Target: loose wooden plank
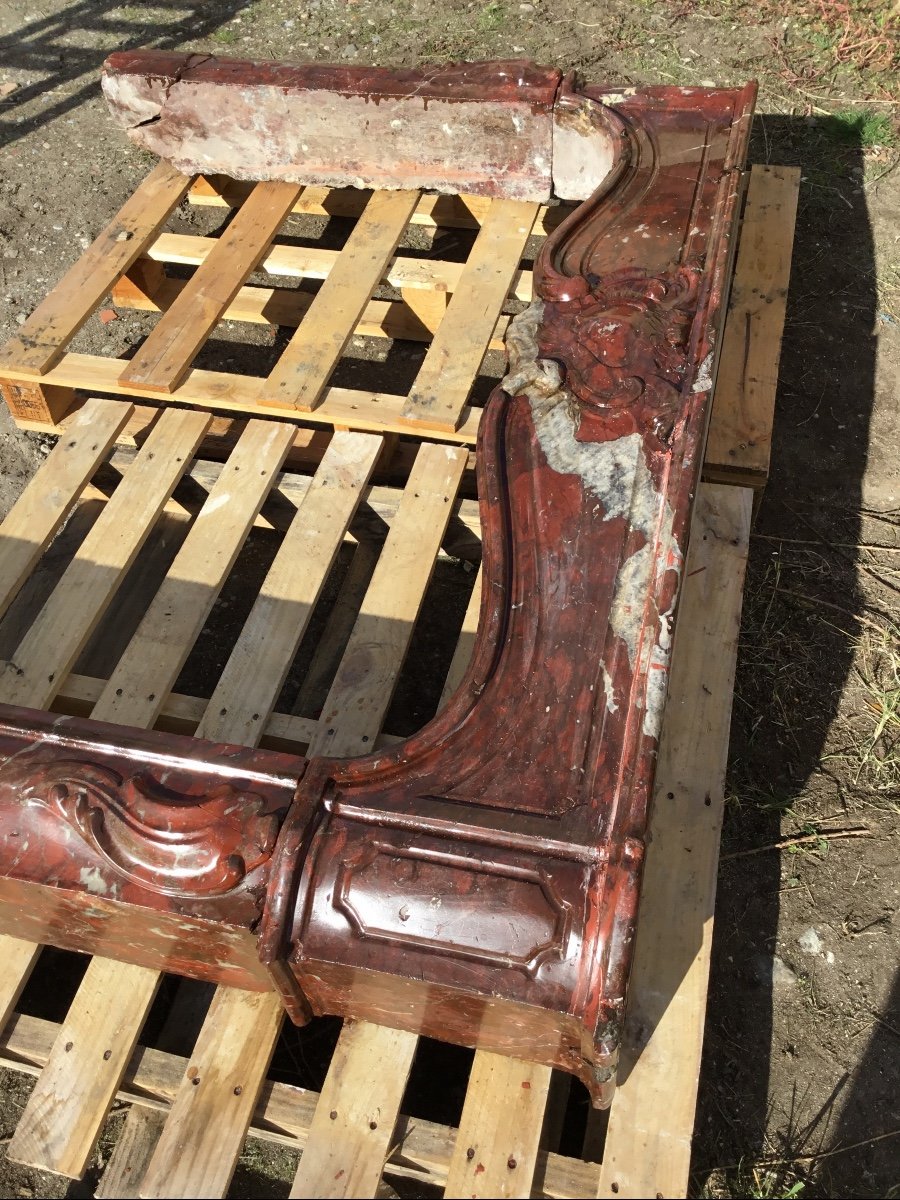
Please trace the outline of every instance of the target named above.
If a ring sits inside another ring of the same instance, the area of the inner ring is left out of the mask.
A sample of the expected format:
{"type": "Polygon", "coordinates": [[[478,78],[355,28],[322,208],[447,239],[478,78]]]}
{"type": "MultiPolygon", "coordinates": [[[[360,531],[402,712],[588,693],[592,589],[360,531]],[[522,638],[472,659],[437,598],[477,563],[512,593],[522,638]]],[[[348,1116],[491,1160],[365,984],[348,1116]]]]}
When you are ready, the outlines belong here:
{"type": "MultiPolygon", "coordinates": [[[[409,426],[399,419],[406,397],[393,394],[332,387],[327,387],[319,406],[310,413],[304,413],[304,419],[318,424],[379,432],[397,432],[409,434],[409,426]]],[[[192,369],[171,395],[172,400],[182,404],[202,406],[249,415],[259,415],[259,398],[266,381],[260,377],[192,369]]],[[[122,361],[98,356],[69,353],[47,375],[46,380],[91,391],[132,396],[135,389],[124,388],[118,380],[122,361]]],[[[448,442],[472,445],[476,443],[480,410],[473,409],[465,417],[458,430],[429,431],[429,436],[448,442]]],[[[15,378],[16,370],[10,369],[7,374],[15,378]]],[[[159,400],[160,394],[147,393],[159,400]]]]}
{"type": "Polygon", "coordinates": [[[27,982],[41,952],[41,946],[4,934],[0,938],[0,1030],[5,1026],[23,989],[27,982]]]}
{"type": "Polygon", "coordinates": [[[311,755],[353,755],[372,747],[390,701],[415,621],[452,508],[466,463],[465,451],[426,442],[420,448],[358,618],[323,709],[318,729],[307,752],[311,755]]]}
{"type": "Polygon", "coordinates": [[[60,439],[0,526],[0,617],[4,613],[39,557],[77,501],[82,489],[104,458],[131,415],[133,405],[93,398],[86,403],[70,426],[65,437],[60,439]]]}
{"type": "Polygon", "coordinates": [[[260,403],[308,411],[316,407],[328,380],[397,247],[416,205],[419,192],[377,192],[372,196],[339,256],[297,330],[269,376],[260,396],[260,403]]]}
{"type": "Polygon", "coordinates": [[[451,1159],[446,1187],[446,1196],[487,1197],[530,1197],[540,1144],[545,1108],[552,1075],[552,1069],[484,1051],[477,1051],[474,1059],[459,1129],[451,1159]]]}
{"type": "Polygon", "coordinates": [[[459,281],[402,411],[402,420],[413,425],[445,429],[457,428],[538,213],[538,205],[505,200],[494,200],[471,251],[459,281]]]}
{"type": "Polygon", "coordinates": [[[707,478],[759,487],[764,486],[768,474],[775,400],[800,178],[800,168],[755,165],[752,170],[720,356],[706,456],[707,478]]]}
{"type": "Polygon", "coordinates": [[[94,712],[105,720],[134,725],[152,725],[208,615],[292,442],[292,427],[283,423],[251,421],[210,493],[123,656],[111,676],[94,712]],[[149,656],[155,665],[148,689],[146,665],[149,656]]]}
{"type": "MultiPolygon", "coordinates": [[[[385,265],[382,281],[399,288],[441,289],[451,293],[457,290],[466,264],[438,259],[415,258],[401,250],[385,265]]],[[[289,246],[275,243],[260,262],[261,268],[273,275],[295,278],[326,279],[345,252],[317,247],[289,246]]],[[[163,233],[146,249],[147,256],[157,261],[197,266],[213,251],[216,238],[195,235],[163,233]]],[[[508,293],[518,300],[529,302],[533,297],[533,275],[531,269],[516,267],[512,272],[508,293]]],[[[492,204],[521,204],[513,201],[493,201],[492,204]]]]}
{"type": "MultiPolygon", "coordinates": [[[[457,1130],[415,1118],[400,1116],[385,1174],[420,1181],[443,1187],[457,1130]]],[[[286,1084],[267,1081],[260,1095],[250,1135],[272,1144],[300,1150],[306,1142],[319,1094],[286,1084]]],[[[135,1050],[117,1094],[119,1100],[136,1105],[144,1111],[165,1115],[184,1077],[189,1059],[140,1045],[135,1050]]],[[[16,1013],[5,1030],[0,1031],[0,1065],[36,1077],[51,1052],[59,1027],[56,1023],[16,1013]]],[[[538,1155],[539,1184],[535,1195],[571,1200],[595,1194],[600,1165],[551,1153],[538,1155]]]]}
{"type": "Polygon", "coordinates": [[[362,1022],[344,1024],[309,1131],[307,1142],[290,1194],[292,1198],[374,1196],[381,1177],[418,1040],[415,1035],[362,1022]]]}
{"type": "Polygon", "coordinates": [[[207,414],[173,410],[163,414],[129,470],[93,526],[60,581],[16,651],[13,661],[4,663],[0,679],[0,696],[5,702],[38,708],[47,708],[106,609],[125,574],[152,529],[154,521],[183,474],[210,421],[207,414]]]}
{"type": "Polygon", "coordinates": [[[254,993],[219,987],[175,1097],[172,1112],[167,1121],[140,1188],[141,1197],[150,1198],[222,1196],[228,1189],[276,1042],[284,1013],[279,995],[254,993]]]}
{"type": "Polygon", "coordinates": [[[383,439],[369,435],[337,432],[291,524],[210,701],[196,735],[242,744],[255,744],[271,712],[340,545],[377,461],[383,439]]]}
{"type": "Polygon", "coordinates": [[[704,1025],[730,718],[744,574],[748,550],[752,499],[751,490],[704,484],[698,493],[674,650],[644,874],[620,1068],[620,1082],[611,1111],[597,1196],[615,1197],[686,1196],[704,1025]]]}
{"type": "Polygon", "coordinates": [[[121,384],[170,394],[183,377],[195,355],[205,342],[242,285],[258,264],[302,190],[296,185],[275,181],[258,183],[229,226],[217,240],[214,248],[120,375],[121,384]]]}
{"type": "Polygon", "coordinates": [[[0,371],[13,366],[34,376],[43,376],[60,357],[65,345],[81,327],[116,281],[141,254],[186,193],[191,181],[164,162],[159,162],[90,247],[35,310],[13,338],[0,351],[0,371]]]}
{"type": "Polygon", "coordinates": [[[11,1160],[74,1178],[82,1177],[105,1116],[135,1046],[137,1038],[162,976],[154,971],[95,957],[91,960],[83,982],[56,1039],[45,1066],[23,1112],[7,1152],[11,1160]]]}

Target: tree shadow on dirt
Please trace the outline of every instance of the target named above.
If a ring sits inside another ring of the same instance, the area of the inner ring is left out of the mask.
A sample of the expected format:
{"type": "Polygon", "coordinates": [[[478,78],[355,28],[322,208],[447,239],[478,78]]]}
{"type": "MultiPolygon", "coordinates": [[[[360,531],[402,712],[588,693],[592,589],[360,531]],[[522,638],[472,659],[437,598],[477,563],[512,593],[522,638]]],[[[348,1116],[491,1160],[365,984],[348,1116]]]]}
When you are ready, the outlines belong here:
{"type": "Polygon", "coordinates": [[[187,40],[198,41],[208,37],[250,4],[250,0],[216,0],[216,4],[195,0],[159,0],[150,7],[122,4],[98,4],[93,0],[77,0],[60,11],[49,15],[34,14],[16,31],[0,38],[0,68],[31,71],[40,77],[20,87],[0,104],[0,146],[6,146],[75,109],[97,93],[100,66],[110,52],[133,49],[175,49],[187,40]],[[41,112],[19,119],[17,115],[24,105],[40,97],[49,98],[41,112]],[[67,89],[59,99],[54,96],[59,88],[67,89]],[[74,33],[81,45],[70,44],[74,33]],[[110,44],[109,35],[115,35],[116,41],[110,44]]]}
{"type": "MultiPolygon", "coordinates": [[[[795,946],[777,944],[782,894],[803,882],[803,863],[794,868],[786,850],[766,849],[826,813],[847,811],[844,783],[825,761],[829,732],[848,679],[867,599],[858,585],[856,544],[860,541],[862,493],[874,399],[877,301],[874,249],[863,184],[863,152],[857,127],[840,118],[764,115],[754,123],[751,158],[755,162],[801,166],[802,180],[775,420],[770,481],[758,513],[749,561],[733,715],[729,774],[703,1068],[694,1150],[695,1188],[714,1187],[708,1173],[718,1164],[732,1164],[728,1194],[788,1195],[787,1190],[747,1191],[747,1164],[809,1156],[879,1132],[885,1121],[870,1075],[885,1065],[874,1042],[850,1081],[833,1060],[811,1085],[803,1074],[813,1066],[782,1036],[772,1014],[797,1004],[806,964],[795,946]],[[819,1111],[829,1119],[809,1122],[813,1112],[792,1116],[774,1096],[785,1093],[784,1075],[795,1071],[797,1090],[818,1108],[829,1087],[827,1067],[833,1066],[834,1091],[819,1111]]],[[[791,1165],[803,1195],[860,1195],[859,1162],[834,1154],[825,1174],[808,1161],[791,1165]]],[[[884,1195],[893,1184],[886,1154],[872,1156],[865,1194],[884,1195]]],[[[821,886],[841,887],[840,878],[821,875],[821,886]]],[[[823,1045],[806,1032],[806,1051],[823,1045]]],[[[808,1010],[804,1024],[813,1026],[820,1016],[808,1010]]]]}

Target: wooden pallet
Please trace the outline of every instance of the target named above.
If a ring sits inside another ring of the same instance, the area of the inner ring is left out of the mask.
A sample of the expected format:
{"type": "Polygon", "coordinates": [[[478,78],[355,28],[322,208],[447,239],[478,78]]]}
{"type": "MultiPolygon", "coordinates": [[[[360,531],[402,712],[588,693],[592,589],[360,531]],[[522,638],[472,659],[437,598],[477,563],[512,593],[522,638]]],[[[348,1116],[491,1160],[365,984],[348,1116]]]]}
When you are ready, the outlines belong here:
{"type": "MultiPolygon", "coordinates": [[[[142,399],[166,399],[226,413],[295,416],[307,425],[410,434],[474,446],[481,410],[472,398],[488,350],[500,348],[510,313],[532,299],[532,261],[540,244],[572,206],[545,207],[477,197],[365,192],[185,177],[160,164],[0,353],[0,390],[23,427],[60,432],[77,401],[76,390],[142,399]],[[404,395],[333,386],[331,377],[354,334],[420,342],[425,352],[413,385],[404,395]],[[267,377],[198,369],[192,363],[222,320],[293,327],[297,330],[267,377]],[[152,333],[129,361],[66,351],[68,344],[110,292],[117,306],[162,313],[152,333]],[[284,222],[290,213],[356,220],[342,251],[287,244],[284,222]],[[235,217],[218,238],[164,232],[163,226],[185,196],[191,204],[234,209],[235,217]],[[470,230],[475,236],[465,262],[401,248],[409,228],[470,230]],[[283,280],[324,280],[317,294],[277,285],[283,280]],[[188,281],[168,276],[166,266],[197,267],[188,281]]],[[[755,166],[751,174],[722,366],[725,373],[706,460],[706,478],[761,487],[766,475],[799,175],[795,169],[755,166]]],[[[138,438],[156,412],[141,404],[125,435],[138,438]]],[[[298,430],[298,448],[309,444],[309,430],[298,430]]]]}
{"type": "MultiPolygon", "coordinates": [[[[130,270],[124,292],[170,286],[150,269],[161,223],[189,186],[155,171],[158,205],[129,240],[103,234],[87,273],[63,283],[27,325],[31,373],[3,362],[8,379],[40,378],[38,423],[66,432],[0,531],[0,634],[14,647],[16,671],[0,676],[0,700],[313,753],[327,736],[329,753],[359,754],[396,732],[382,728],[441,549],[477,557],[478,507],[460,495],[476,411],[465,402],[512,286],[521,288],[523,243],[504,259],[505,283],[488,271],[489,316],[472,340],[458,418],[428,416],[428,440],[412,447],[389,485],[370,483],[393,433],[405,429],[423,373],[454,307],[451,299],[410,395],[353,407],[325,383],[322,402],[303,419],[346,427],[315,441],[293,422],[243,419],[228,430],[225,463],[198,459],[223,403],[188,366],[196,337],[180,334],[168,359],[145,341],[137,366],[67,354],[63,345],[118,274],[130,270]],[[275,531],[279,547],[209,699],[172,689],[254,527],[275,531]],[[353,557],[307,674],[327,681],[328,730],[314,712],[277,712],[280,688],[342,548],[353,557]],[[160,364],[189,371],[169,395],[201,407],[134,408],[120,400],[93,399],[57,419],[53,389],[86,385],[123,395],[120,374],[159,382],[160,364]],[[370,668],[362,681],[352,665],[359,645],[368,646],[370,668]],[[304,470],[282,470],[300,446],[304,470]]],[[[383,1174],[434,1183],[449,1196],[678,1196],[686,1191],[704,1014],[729,713],[752,497],[750,489],[705,483],[698,497],[658,771],[656,808],[646,869],[622,1070],[599,1164],[553,1153],[553,1078],[549,1069],[477,1052],[458,1130],[400,1115],[417,1038],[362,1023],[345,1025],[320,1096],[266,1078],[283,1017],[276,997],[219,987],[189,1059],[137,1044],[161,978],[157,972],[94,957],[61,1025],[15,1013],[16,1001],[38,959],[40,947],[6,937],[0,947],[0,1059],[39,1078],[8,1151],[17,1160],[75,1177],[83,1172],[115,1096],[133,1104],[100,1194],[160,1196],[224,1195],[247,1133],[303,1150],[293,1196],[373,1196],[383,1174]]],[[[796,173],[765,168],[751,180],[726,345],[746,347],[735,376],[729,349],[716,396],[710,444],[732,449],[730,465],[708,460],[708,474],[760,484],[777,360],[777,317],[786,286],[796,173]]],[[[204,293],[220,319],[233,303],[262,300],[242,284],[278,228],[274,206],[263,240],[258,215],[244,226],[253,247],[234,234],[203,250],[216,272],[199,272],[173,296],[160,330],[182,296],[204,293]]],[[[483,201],[480,208],[408,196],[405,220],[482,222],[475,248],[489,230],[519,238],[528,221],[483,201]]],[[[470,654],[477,615],[478,582],[472,591],[443,689],[451,692],[470,654]]],[[[250,205],[260,190],[195,184],[192,195],[207,202],[250,205]]],[[[379,303],[410,319],[409,276],[399,276],[403,301],[371,301],[370,275],[356,308],[379,303]]],[[[321,193],[313,199],[322,208],[359,202],[345,193],[321,193]]],[[[394,242],[380,261],[378,282],[401,258],[394,242]]],[[[464,298],[467,266],[458,270],[447,292],[464,298]]],[[[328,281],[359,279],[331,260],[328,281]]],[[[419,285],[430,303],[448,293],[419,285]]],[[[530,226],[553,219],[535,208],[530,226]]],[[[290,203],[312,202],[309,188],[290,203]]]]}

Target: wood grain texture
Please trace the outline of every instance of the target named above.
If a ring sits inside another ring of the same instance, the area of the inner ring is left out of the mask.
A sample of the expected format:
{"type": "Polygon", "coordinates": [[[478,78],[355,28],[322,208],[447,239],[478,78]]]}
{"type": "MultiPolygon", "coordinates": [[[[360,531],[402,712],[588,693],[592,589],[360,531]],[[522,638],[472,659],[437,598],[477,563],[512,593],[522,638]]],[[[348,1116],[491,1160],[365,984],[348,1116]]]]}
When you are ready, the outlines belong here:
{"type": "Polygon", "coordinates": [[[224,1196],[228,1188],[267,1072],[283,1018],[282,1000],[275,993],[265,994],[218,988],[200,1034],[139,1192],[143,1198],[224,1196]]]}
{"type": "Polygon", "coordinates": [[[0,617],[5,610],[64,520],[76,504],[82,489],[103,459],[131,416],[134,406],[110,400],[92,399],[87,401],[70,425],[65,437],[60,439],[0,526],[0,617]]]}
{"type": "Polygon", "coordinates": [[[378,458],[383,439],[370,435],[339,432],[335,435],[299,507],[222,674],[197,731],[199,736],[245,744],[255,744],[265,727],[329,571],[378,458]]]}
{"type": "Polygon", "coordinates": [[[151,726],[191,649],[261,507],[291,443],[293,432],[290,425],[268,422],[251,422],[231,455],[181,547],[98,702],[93,716],[125,724],[151,726]],[[151,687],[146,689],[146,663],[149,656],[156,663],[151,687]]]}
{"type": "Polygon", "coordinates": [[[419,192],[376,192],[369,201],[341,253],[285,350],[270,374],[260,396],[260,403],[308,411],[315,408],[334,368],[382,277],[415,208],[419,192]]]}
{"type": "Polygon", "coordinates": [[[752,167],[716,382],[713,411],[706,451],[706,478],[762,488],[768,475],[775,401],[800,179],[800,168],[756,165],[752,167]]]}
{"type": "Polygon", "coordinates": [[[546,1104],[552,1075],[550,1068],[479,1050],[474,1059],[462,1115],[449,1170],[445,1194],[449,1197],[530,1197],[540,1144],[546,1104]]]}
{"type": "MultiPolygon", "coordinates": [[[[401,1117],[397,1126],[386,1175],[444,1186],[456,1130],[417,1118],[401,1117]]],[[[300,1150],[306,1143],[319,1094],[270,1080],[264,1084],[252,1122],[251,1135],[271,1145],[300,1150]]],[[[117,1094],[119,1099],[145,1112],[166,1115],[190,1061],[175,1054],[137,1046],[117,1094]]],[[[0,1065],[35,1077],[51,1052],[59,1027],[56,1023],[16,1013],[5,1030],[0,1030],[0,1065]]],[[[543,1195],[564,1200],[580,1200],[595,1193],[600,1165],[541,1151],[537,1159],[543,1195]]]]}
{"type": "Polygon", "coordinates": [[[0,936],[0,1030],[5,1026],[14,1009],[16,1003],[30,976],[43,947],[5,934],[0,936]]]}
{"type": "Polygon", "coordinates": [[[476,240],[402,412],[402,420],[416,426],[455,430],[458,426],[538,213],[538,206],[496,199],[483,222],[476,240]]]}
{"type": "Polygon", "coordinates": [[[392,1136],[418,1039],[415,1035],[359,1022],[345,1025],[338,1041],[309,1131],[307,1142],[290,1194],[294,1198],[374,1196],[392,1143],[392,1136]]]}
{"type": "Polygon", "coordinates": [[[135,1047],[137,1038],[162,977],[156,971],[95,957],[91,962],[38,1081],[21,1116],[8,1150],[10,1160],[73,1178],[83,1176],[107,1112],[135,1047]]]}
{"type": "Polygon", "coordinates": [[[186,193],[191,181],[164,162],[160,161],[81,258],[65,275],[14,336],[0,351],[0,374],[6,366],[14,366],[35,377],[44,375],[59,358],[65,345],[81,327],[116,281],[141,254],[186,193]]]}
{"type": "Polygon", "coordinates": [[[748,489],[703,484],[697,500],[660,754],[617,1091],[609,1119],[598,1196],[611,1197],[686,1196],[704,1027],[730,719],[744,574],[748,552],[752,494],[748,489]]]}
{"type": "Polygon", "coordinates": [[[301,191],[298,186],[279,182],[258,183],[248,200],[237,212],[233,221],[216,241],[213,249],[121,374],[121,384],[147,390],[172,393],[244,282],[257,266],[301,191]]]}
{"type": "Polygon", "coordinates": [[[420,449],[337,674],[326,700],[316,734],[310,745],[308,756],[356,754],[372,745],[388,707],[412,631],[466,464],[466,454],[462,450],[425,443],[420,449]]]}
{"type": "Polygon", "coordinates": [[[135,461],[85,539],[65,573],[15,653],[14,661],[5,663],[0,678],[0,696],[5,702],[38,708],[47,707],[114,596],[120,582],[153,528],[154,521],[185,470],[210,421],[208,414],[174,410],[162,415],[135,461]]]}
{"type": "MultiPolygon", "coordinates": [[[[401,250],[385,264],[383,281],[401,290],[412,289],[441,290],[452,294],[459,286],[466,264],[448,260],[417,258],[401,250]]],[[[343,252],[314,246],[305,248],[275,243],[263,258],[260,265],[270,275],[307,279],[326,279],[339,262],[343,252]]],[[[214,250],[217,239],[198,235],[162,233],[147,249],[147,256],[159,262],[187,265],[198,265],[214,250]]],[[[533,299],[533,275],[531,269],[517,265],[512,274],[509,294],[516,299],[527,302],[533,299]]]]}

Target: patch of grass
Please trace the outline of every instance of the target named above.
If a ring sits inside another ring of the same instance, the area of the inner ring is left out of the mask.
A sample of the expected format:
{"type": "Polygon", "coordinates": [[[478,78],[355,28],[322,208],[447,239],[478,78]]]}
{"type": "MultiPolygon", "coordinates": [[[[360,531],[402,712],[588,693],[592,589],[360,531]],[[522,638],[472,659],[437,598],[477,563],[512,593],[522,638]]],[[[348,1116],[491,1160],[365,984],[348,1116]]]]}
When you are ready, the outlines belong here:
{"type": "Polygon", "coordinates": [[[213,40],[222,44],[229,45],[237,42],[240,35],[239,32],[229,27],[225,27],[214,31],[211,36],[213,40]]]}
{"type": "Polygon", "coordinates": [[[897,133],[891,118],[885,114],[863,108],[845,110],[835,113],[829,124],[829,130],[833,139],[840,143],[857,146],[867,149],[880,148],[893,148],[897,143],[897,133]]]}
{"type": "Polygon", "coordinates": [[[497,0],[491,0],[480,12],[478,18],[478,25],[482,32],[492,32],[501,28],[505,23],[508,15],[504,4],[497,0]]]}

